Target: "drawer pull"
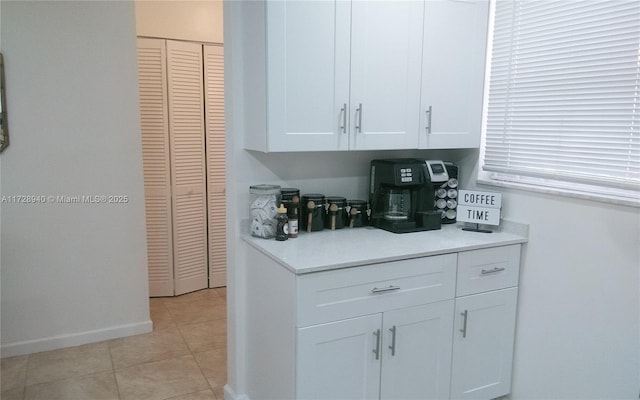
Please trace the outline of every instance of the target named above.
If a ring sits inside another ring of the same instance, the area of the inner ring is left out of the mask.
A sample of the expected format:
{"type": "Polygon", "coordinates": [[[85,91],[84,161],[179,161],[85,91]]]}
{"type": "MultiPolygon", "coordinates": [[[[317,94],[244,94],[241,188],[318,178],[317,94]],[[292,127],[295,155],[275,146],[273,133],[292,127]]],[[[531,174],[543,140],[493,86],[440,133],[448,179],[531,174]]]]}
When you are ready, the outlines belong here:
{"type": "Polygon", "coordinates": [[[481,275],[488,275],[504,271],[506,269],[503,267],[499,268],[497,267],[490,270],[481,269],[481,275]]]}
{"type": "Polygon", "coordinates": [[[398,286],[388,285],[390,286],[383,288],[379,288],[375,287],[370,291],[373,293],[377,293],[393,291],[398,290],[401,288],[398,286]]]}
{"type": "Polygon", "coordinates": [[[373,333],[376,338],[376,345],[374,349],[373,348],[373,352],[375,355],[375,359],[378,360],[379,360],[380,346],[380,339],[381,341],[380,334],[380,329],[375,330],[373,333]]]}

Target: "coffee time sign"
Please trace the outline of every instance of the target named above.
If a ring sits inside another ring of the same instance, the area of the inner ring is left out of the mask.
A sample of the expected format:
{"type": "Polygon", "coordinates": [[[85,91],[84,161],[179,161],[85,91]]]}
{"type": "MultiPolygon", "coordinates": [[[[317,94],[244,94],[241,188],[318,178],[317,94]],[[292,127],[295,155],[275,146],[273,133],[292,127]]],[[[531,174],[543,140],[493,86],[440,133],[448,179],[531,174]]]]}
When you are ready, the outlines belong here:
{"type": "Polygon", "coordinates": [[[479,224],[493,225],[497,226],[500,222],[500,212],[502,201],[502,197],[501,193],[484,192],[474,191],[460,190],[458,196],[457,221],[462,222],[467,222],[479,224]]]}

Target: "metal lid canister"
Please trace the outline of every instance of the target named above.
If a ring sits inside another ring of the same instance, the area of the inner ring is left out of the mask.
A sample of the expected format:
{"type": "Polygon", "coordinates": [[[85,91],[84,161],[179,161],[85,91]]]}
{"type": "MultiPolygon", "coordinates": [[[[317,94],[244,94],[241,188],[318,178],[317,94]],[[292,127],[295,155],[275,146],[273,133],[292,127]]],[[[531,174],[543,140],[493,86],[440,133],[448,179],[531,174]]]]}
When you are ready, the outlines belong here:
{"type": "Polygon", "coordinates": [[[348,209],[349,227],[358,227],[367,226],[369,223],[369,206],[367,201],[361,200],[348,200],[348,209]]]}
{"type": "Polygon", "coordinates": [[[347,219],[347,213],[346,209],[347,205],[347,201],[345,197],[335,196],[326,196],[326,205],[325,228],[333,230],[337,229],[341,229],[345,227],[348,222],[347,219]]]}
{"type": "Polygon", "coordinates": [[[284,205],[287,210],[287,214],[289,218],[293,217],[297,219],[300,217],[300,193],[299,189],[295,188],[280,188],[281,197],[281,201],[284,205]]]}
{"type": "Polygon", "coordinates": [[[311,193],[309,194],[302,194],[300,208],[301,213],[300,226],[300,230],[309,232],[314,231],[319,231],[324,228],[325,210],[325,196],[322,194],[311,193]]]}

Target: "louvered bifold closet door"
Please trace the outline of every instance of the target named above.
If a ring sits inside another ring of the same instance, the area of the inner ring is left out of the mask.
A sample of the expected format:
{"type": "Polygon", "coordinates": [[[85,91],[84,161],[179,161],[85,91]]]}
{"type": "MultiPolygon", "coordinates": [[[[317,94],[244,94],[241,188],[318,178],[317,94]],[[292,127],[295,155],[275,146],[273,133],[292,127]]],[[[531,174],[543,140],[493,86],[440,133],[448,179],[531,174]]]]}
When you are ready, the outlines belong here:
{"type": "Polygon", "coordinates": [[[207,183],[209,243],[209,287],[217,287],[226,286],[226,239],[225,160],[224,98],[224,54],[222,46],[204,45],[204,71],[205,103],[207,170],[207,183]]]}
{"type": "Polygon", "coordinates": [[[167,41],[170,143],[171,147],[171,172],[173,187],[174,276],[175,294],[178,295],[207,287],[208,274],[207,267],[207,239],[205,181],[204,117],[202,48],[200,44],[172,41],[167,41]]]}
{"type": "Polygon", "coordinates": [[[171,221],[171,198],[168,125],[167,110],[166,62],[165,41],[156,39],[138,39],[138,56],[140,107],[144,181],[149,285],[149,296],[170,296],[174,295],[173,284],[173,255],[171,221]]]}

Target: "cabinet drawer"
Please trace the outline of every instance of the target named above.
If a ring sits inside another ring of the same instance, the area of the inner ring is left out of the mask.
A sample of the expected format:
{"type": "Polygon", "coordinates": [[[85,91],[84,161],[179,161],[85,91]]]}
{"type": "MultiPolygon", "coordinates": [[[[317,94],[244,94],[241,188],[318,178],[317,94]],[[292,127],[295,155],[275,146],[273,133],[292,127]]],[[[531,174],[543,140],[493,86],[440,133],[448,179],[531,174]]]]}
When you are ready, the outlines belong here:
{"type": "Polygon", "coordinates": [[[505,246],[462,252],[458,256],[458,263],[456,297],[463,296],[471,294],[510,287],[517,286],[518,282],[520,262],[520,245],[505,246]]]}
{"type": "Polygon", "coordinates": [[[456,253],[438,256],[427,257],[314,273],[298,276],[297,281],[297,310],[298,326],[300,327],[395,309],[434,302],[453,298],[455,293],[456,253]]]}

